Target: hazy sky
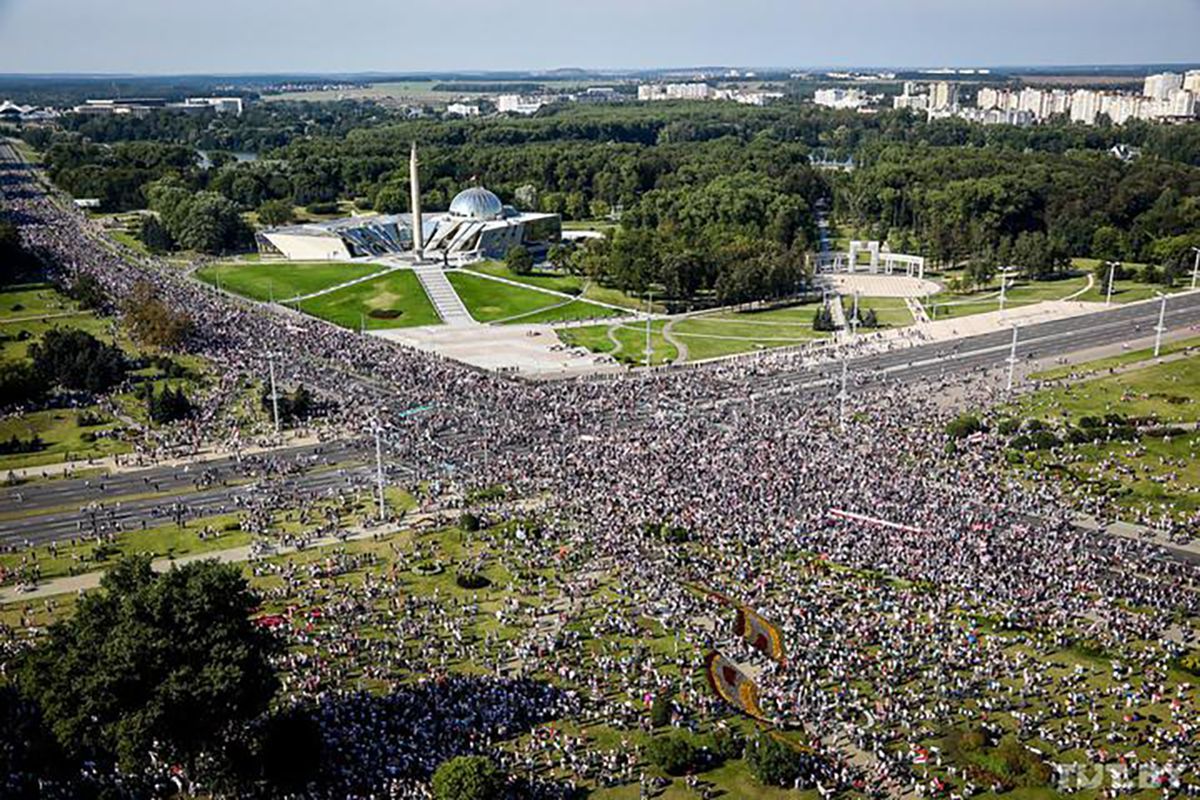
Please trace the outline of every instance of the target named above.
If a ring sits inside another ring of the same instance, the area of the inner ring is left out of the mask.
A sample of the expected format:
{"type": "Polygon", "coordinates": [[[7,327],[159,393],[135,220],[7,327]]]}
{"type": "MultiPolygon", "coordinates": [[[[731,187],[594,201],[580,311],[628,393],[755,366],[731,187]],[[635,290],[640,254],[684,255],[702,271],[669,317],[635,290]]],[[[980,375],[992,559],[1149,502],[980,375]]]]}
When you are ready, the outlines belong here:
{"type": "Polygon", "coordinates": [[[880,65],[900,66],[1200,62],[1200,0],[494,0],[31,0],[0,0],[0,72],[127,72],[144,73],[325,72],[688,66],[693,65],[788,66],[880,65]]]}

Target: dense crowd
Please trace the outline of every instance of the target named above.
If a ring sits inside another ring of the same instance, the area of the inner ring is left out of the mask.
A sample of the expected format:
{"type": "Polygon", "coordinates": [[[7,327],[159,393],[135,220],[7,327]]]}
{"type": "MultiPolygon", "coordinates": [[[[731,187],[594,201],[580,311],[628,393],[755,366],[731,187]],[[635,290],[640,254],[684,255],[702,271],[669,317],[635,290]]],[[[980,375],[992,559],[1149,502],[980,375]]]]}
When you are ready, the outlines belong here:
{"type": "MultiPolygon", "coordinates": [[[[646,784],[634,748],[625,741],[607,748],[552,721],[577,718],[630,734],[642,728],[653,697],[670,695],[677,729],[710,729],[730,712],[706,689],[700,655],[715,646],[754,668],[766,708],[776,726],[801,733],[826,759],[804,779],[825,794],[852,788],[892,797],[909,791],[962,797],[995,787],[983,770],[938,769],[942,756],[922,745],[952,724],[1000,732],[999,719],[1012,719],[1022,742],[1130,771],[1146,764],[1170,793],[1173,776],[1196,777],[1200,714],[1194,688],[1173,676],[1174,660],[1193,643],[1198,570],[1142,542],[1080,530],[1056,486],[1019,483],[999,475],[997,443],[982,437],[945,456],[946,398],[987,403],[994,384],[975,373],[943,378],[915,388],[877,379],[854,393],[843,431],[834,392],[755,391],[762,379],[812,367],[812,353],[779,353],[694,369],[545,384],[515,382],[275,308],[260,308],[207,290],[154,261],[101,248],[83,215],[58,206],[10,169],[2,188],[26,240],[62,270],[93,273],[116,298],[141,279],[195,319],[194,348],[231,376],[265,376],[265,352],[287,353],[276,363],[286,383],[303,383],[340,400],[343,416],[333,423],[360,434],[373,414],[387,429],[389,459],[445,487],[446,499],[498,484],[539,503],[535,516],[494,500],[473,508],[504,534],[485,549],[514,578],[483,600],[413,595],[404,579],[345,553],[279,572],[277,599],[295,603],[279,630],[294,646],[280,664],[289,698],[316,704],[326,738],[341,755],[324,768],[317,797],[427,797],[429,772],[447,755],[483,751],[548,795],[579,785],[646,784]],[[746,603],[781,627],[787,664],[767,663],[731,633],[726,611],[691,586],[703,585],[746,603]],[[666,522],[690,532],[689,544],[669,543],[646,533],[646,524],[666,522]],[[903,524],[905,529],[830,516],[838,509],[903,524]],[[644,647],[648,619],[668,647],[644,647]],[[1069,663],[1063,653],[1083,648],[1099,657],[1069,663]],[[472,679],[450,674],[462,664],[485,673],[472,679]],[[379,684],[393,691],[381,700],[361,692],[379,684]],[[400,415],[413,404],[433,407],[419,418],[400,415]],[[364,569],[362,582],[338,582],[337,576],[364,569]]],[[[273,509],[311,506],[318,496],[282,487],[240,508],[266,532],[273,509]]],[[[437,561],[418,546],[392,555],[398,565],[437,561]]]]}

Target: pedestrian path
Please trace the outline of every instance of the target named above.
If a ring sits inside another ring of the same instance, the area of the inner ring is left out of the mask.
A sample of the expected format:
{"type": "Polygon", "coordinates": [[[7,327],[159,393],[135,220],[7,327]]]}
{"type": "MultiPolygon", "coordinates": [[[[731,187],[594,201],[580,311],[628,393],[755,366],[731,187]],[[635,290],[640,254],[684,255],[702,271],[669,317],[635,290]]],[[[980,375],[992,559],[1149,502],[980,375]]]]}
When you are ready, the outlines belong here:
{"type": "Polygon", "coordinates": [[[439,265],[413,266],[414,271],[443,323],[450,326],[464,327],[477,324],[468,311],[447,277],[443,268],[439,265]]]}
{"type": "Polygon", "coordinates": [[[375,280],[403,268],[399,266],[394,266],[349,280],[332,286],[328,286],[311,293],[300,295],[277,301],[282,304],[294,304],[331,293],[365,282],[375,280]]]}
{"type": "Polygon", "coordinates": [[[911,314],[915,322],[920,323],[927,323],[931,321],[923,304],[916,298],[909,297],[904,299],[906,306],[911,314]]]}

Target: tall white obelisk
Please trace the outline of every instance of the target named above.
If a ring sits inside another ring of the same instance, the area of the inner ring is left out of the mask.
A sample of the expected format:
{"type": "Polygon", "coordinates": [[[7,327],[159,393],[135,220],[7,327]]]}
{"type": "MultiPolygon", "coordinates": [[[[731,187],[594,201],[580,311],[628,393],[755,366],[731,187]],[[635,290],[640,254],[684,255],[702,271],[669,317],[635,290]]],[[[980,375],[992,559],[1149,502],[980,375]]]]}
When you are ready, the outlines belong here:
{"type": "Polygon", "coordinates": [[[413,251],[415,259],[419,262],[423,257],[423,231],[420,198],[417,147],[413,141],[410,159],[410,176],[413,242],[413,251]]]}

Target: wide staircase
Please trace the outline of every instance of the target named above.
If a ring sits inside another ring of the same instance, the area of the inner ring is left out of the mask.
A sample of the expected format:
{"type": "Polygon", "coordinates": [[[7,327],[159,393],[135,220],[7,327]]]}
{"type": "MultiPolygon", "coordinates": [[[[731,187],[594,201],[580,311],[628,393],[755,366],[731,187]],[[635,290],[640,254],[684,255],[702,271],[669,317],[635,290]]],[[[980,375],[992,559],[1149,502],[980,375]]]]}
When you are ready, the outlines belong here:
{"type": "Polygon", "coordinates": [[[444,324],[454,326],[467,326],[476,324],[449,281],[441,265],[415,266],[414,271],[444,324]]]}

